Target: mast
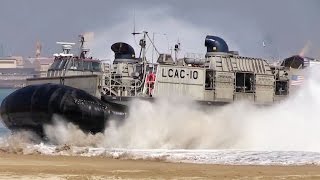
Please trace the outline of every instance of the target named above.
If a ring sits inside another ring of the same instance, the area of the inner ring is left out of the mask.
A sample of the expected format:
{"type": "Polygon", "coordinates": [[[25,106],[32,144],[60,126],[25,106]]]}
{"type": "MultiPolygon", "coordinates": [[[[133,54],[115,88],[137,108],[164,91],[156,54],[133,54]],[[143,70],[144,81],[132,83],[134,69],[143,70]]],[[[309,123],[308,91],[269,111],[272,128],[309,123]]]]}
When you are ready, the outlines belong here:
{"type": "Polygon", "coordinates": [[[139,46],[141,47],[140,49],[139,58],[141,58],[143,63],[147,63],[146,54],[146,39],[148,38],[150,41],[153,47],[152,56],[152,64],[153,62],[153,56],[154,50],[159,54],[160,54],[156,47],[155,48],[154,41],[154,34],[153,32],[153,36],[152,40],[149,36],[147,31],[140,32],[136,32],[136,26],[135,15],[135,11],[134,9],[133,20],[133,32],[131,33],[134,37],[135,40],[135,35],[142,34],[143,34],[143,38],[139,40],[139,46]]]}
{"type": "Polygon", "coordinates": [[[139,44],[141,47],[142,57],[142,61],[145,63],[147,63],[146,56],[146,37],[148,32],[144,31],[143,32],[143,37],[140,41],[139,44]]]}
{"type": "Polygon", "coordinates": [[[79,55],[80,59],[85,59],[86,57],[86,55],[89,51],[89,49],[84,47],[85,41],[86,43],[84,35],[79,35],[80,48],[79,46],[80,51],[79,55]]]}
{"type": "Polygon", "coordinates": [[[175,55],[175,62],[177,62],[178,56],[178,54],[180,50],[180,44],[179,39],[176,45],[175,43],[175,49],[174,47],[175,55]]]}

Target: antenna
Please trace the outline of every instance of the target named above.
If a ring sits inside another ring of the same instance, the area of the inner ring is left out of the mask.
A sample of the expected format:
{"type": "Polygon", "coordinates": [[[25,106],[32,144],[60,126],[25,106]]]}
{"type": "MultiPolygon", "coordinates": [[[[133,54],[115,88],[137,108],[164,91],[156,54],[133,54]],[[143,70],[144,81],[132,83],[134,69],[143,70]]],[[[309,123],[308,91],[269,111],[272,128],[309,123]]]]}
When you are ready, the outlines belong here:
{"type": "Polygon", "coordinates": [[[154,32],[153,31],[152,40],[149,38],[150,41],[152,46],[153,46],[152,51],[152,62],[153,64],[154,52],[155,51],[157,51],[158,54],[160,54],[158,50],[156,49],[155,42],[155,35],[157,34],[165,36],[168,46],[168,51],[170,51],[169,42],[168,38],[166,33],[162,33],[154,32]]]}
{"type": "Polygon", "coordinates": [[[133,15],[133,30],[132,35],[134,36],[138,34],[142,34],[141,33],[137,33],[135,28],[136,24],[135,19],[135,10],[134,8],[133,15]]]}
{"type": "Polygon", "coordinates": [[[272,34],[266,34],[264,38],[263,39],[262,44],[262,48],[264,49],[263,51],[266,57],[269,59],[274,60],[272,61],[280,59],[280,56],[278,48],[274,42],[274,40],[272,36],[270,35],[272,34]]]}

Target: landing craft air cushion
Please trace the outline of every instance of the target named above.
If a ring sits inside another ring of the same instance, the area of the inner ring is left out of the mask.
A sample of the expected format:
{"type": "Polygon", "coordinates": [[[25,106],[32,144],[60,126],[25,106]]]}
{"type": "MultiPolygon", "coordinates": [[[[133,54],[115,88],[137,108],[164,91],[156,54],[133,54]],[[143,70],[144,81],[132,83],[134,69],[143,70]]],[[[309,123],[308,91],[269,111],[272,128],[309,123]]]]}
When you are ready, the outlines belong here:
{"type": "Polygon", "coordinates": [[[141,51],[138,59],[135,55],[134,49],[128,44],[121,42],[113,44],[111,48],[115,54],[115,60],[111,63],[106,63],[86,56],[88,49],[84,48],[84,38],[81,36],[80,52],[78,57],[70,53],[70,44],[63,46],[63,52],[55,55],[55,60],[45,77],[32,78],[27,80],[28,86],[18,90],[7,97],[1,105],[1,114],[3,121],[8,128],[13,130],[30,129],[39,134],[43,134],[43,125],[52,123],[52,115],[57,114],[76,125],[86,132],[96,133],[103,130],[112,116],[119,120],[127,118],[127,106],[132,99],[154,100],[161,97],[176,96],[186,97],[201,103],[216,105],[222,105],[241,100],[249,101],[255,104],[270,104],[280,101],[289,95],[290,69],[285,66],[276,66],[269,64],[265,59],[240,56],[237,51],[229,51],[228,45],[222,38],[215,36],[207,36],[205,40],[207,51],[204,58],[188,57],[178,59],[179,43],[175,47],[175,61],[170,54],[160,54],[157,63],[149,63],[146,59],[146,38],[150,39],[147,32],[143,32],[143,37],[140,41],[141,51]]]}

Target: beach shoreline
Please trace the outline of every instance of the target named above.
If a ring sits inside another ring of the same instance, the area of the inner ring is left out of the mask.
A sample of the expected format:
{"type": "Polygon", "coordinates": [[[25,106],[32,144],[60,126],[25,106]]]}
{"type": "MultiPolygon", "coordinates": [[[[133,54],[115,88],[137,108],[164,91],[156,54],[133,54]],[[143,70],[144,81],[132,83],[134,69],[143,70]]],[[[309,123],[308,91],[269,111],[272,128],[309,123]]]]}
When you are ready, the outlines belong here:
{"type": "Polygon", "coordinates": [[[254,178],[263,179],[320,179],[320,166],[311,165],[291,166],[266,166],[260,165],[256,166],[250,165],[218,165],[200,164],[178,163],[172,163],[152,160],[127,160],[115,159],[104,157],[63,156],[54,156],[31,154],[33,155],[23,155],[0,152],[0,179],[35,179],[39,178],[54,179],[138,179],[224,179],[250,179],[254,178]]]}

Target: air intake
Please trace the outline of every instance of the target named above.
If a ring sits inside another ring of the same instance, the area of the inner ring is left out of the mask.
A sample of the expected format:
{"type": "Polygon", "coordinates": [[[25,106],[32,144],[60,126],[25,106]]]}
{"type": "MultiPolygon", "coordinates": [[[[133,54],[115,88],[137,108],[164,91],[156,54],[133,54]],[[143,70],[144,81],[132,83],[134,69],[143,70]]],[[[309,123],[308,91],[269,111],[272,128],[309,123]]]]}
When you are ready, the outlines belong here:
{"type": "Polygon", "coordinates": [[[212,52],[218,52],[229,53],[229,49],[227,43],[221,38],[216,36],[212,36],[208,35],[208,37],[207,35],[205,41],[205,45],[207,48],[207,53],[212,52]]]}
{"type": "Polygon", "coordinates": [[[121,42],[116,42],[118,43],[114,43],[111,47],[112,50],[115,54],[115,59],[134,59],[135,57],[135,52],[133,48],[129,44],[121,42]]]}

